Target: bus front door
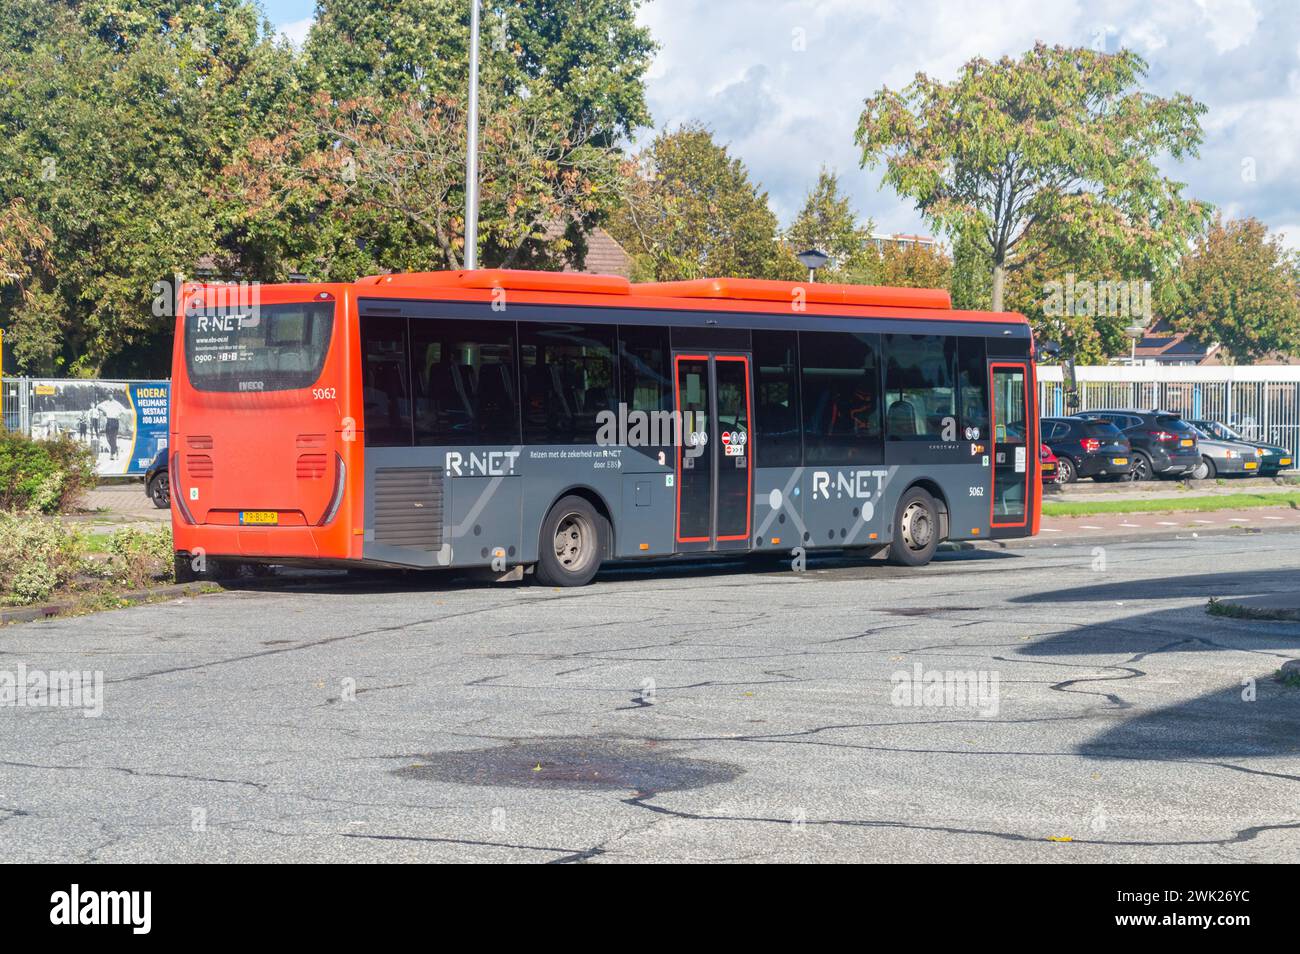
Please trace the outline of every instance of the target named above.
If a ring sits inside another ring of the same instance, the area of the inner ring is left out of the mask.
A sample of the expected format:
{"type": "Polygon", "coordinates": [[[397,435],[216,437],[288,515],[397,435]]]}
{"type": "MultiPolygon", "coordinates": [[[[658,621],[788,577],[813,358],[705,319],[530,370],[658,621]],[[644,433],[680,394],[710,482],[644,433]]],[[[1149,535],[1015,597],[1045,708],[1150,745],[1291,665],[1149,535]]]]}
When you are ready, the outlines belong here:
{"type": "Polygon", "coordinates": [[[674,354],[675,395],[682,436],[676,451],[676,547],[678,551],[747,550],[751,533],[753,473],[752,408],[750,361],[746,354],[706,353],[674,354]]]}
{"type": "Polygon", "coordinates": [[[992,453],[993,457],[991,525],[994,529],[1010,527],[1024,528],[1027,523],[1031,479],[1038,479],[1039,463],[1037,459],[1029,460],[1031,445],[1028,428],[1037,426],[1037,422],[1029,419],[1029,403],[1027,390],[1028,370],[1024,363],[995,361],[990,363],[990,377],[992,401],[992,453]]]}

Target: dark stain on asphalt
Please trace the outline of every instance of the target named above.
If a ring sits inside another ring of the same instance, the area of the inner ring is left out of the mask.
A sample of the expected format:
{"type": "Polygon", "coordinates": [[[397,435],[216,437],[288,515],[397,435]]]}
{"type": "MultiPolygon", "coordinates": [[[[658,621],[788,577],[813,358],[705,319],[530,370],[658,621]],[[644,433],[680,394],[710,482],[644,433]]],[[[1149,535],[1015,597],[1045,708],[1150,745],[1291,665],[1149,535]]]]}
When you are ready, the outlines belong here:
{"type": "Polygon", "coordinates": [[[874,612],[903,617],[920,617],[937,616],[949,613],[964,612],[976,612],[980,610],[976,607],[919,607],[906,607],[874,608],[874,612]]]}
{"type": "Polygon", "coordinates": [[[523,740],[482,749],[431,753],[391,772],[399,778],[496,787],[636,792],[641,797],[656,793],[695,789],[736,780],[744,770],[729,763],[673,755],[648,742],[636,740],[562,737],[549,739],[523,740]]]}

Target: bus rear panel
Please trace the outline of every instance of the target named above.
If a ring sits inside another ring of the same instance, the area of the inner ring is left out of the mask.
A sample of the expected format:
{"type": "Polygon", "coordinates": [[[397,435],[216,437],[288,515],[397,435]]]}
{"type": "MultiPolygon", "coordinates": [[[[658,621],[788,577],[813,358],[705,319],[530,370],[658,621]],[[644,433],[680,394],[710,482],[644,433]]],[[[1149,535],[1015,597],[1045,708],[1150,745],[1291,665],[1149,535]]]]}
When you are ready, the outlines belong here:
{"type": "Polygon", "coordinates": [[[197,285],[184,288],[174,350],[174,394],[169,447],[175,548],[183,553],[250,559],[284,558],[347,560],[361,555],[350,534],[353,485],[347,474],[361,469],[360,445],[353,439],[357,416],[347,403],[352,392],[347,380],[356,346],[347,319],[350,289],[345,285],[262,286],[243,294],[221,285],[197,285]]]}

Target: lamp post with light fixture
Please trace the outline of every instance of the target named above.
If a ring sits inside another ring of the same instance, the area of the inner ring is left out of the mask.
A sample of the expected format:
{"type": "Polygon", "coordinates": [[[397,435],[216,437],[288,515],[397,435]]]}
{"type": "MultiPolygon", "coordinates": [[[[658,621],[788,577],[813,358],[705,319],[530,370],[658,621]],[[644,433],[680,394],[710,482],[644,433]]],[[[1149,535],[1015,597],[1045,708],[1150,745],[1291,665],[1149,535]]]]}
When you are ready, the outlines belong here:
{"type": "Polygon", "coordinates": [[[815,272],[829,262],[829,255],[815,248],[810,248],[796,255],[801,264],[808,268],[808,279],[810,283],[815,282],[815,272]]]}

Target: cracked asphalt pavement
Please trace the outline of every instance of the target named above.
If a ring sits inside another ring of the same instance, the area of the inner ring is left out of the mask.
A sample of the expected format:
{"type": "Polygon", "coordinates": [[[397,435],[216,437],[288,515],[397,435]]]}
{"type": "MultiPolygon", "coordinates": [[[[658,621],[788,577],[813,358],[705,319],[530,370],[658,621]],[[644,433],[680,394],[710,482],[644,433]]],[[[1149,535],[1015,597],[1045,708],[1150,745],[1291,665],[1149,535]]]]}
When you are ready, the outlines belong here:
{"type": "Polygon", "coordinates": [[[951,552],[921,571],[844,558],[814,559],[804,574],[769,564],[680,564],[607,572],[581,591],[413,577],[288,582],[0,630],[0,669],[102,671],[103,716],[89,719],[73,708],[0,707],[0,827],[7,861],[526,861],[1070,861],[1091,862],[1294,861],[1300,854],[1300,691],[1273,678],[1283,661],[1300,655],[1300,624],[1222,619],[1205,614],[1209,597],[1291,591],[1300,579],[1300,538],[1282,532],[1081,546],[1051,539],[1029,548],[951,552]],[[931,684],[948,673],[974,673],[986,692],[975,704],[931,684]]]}

